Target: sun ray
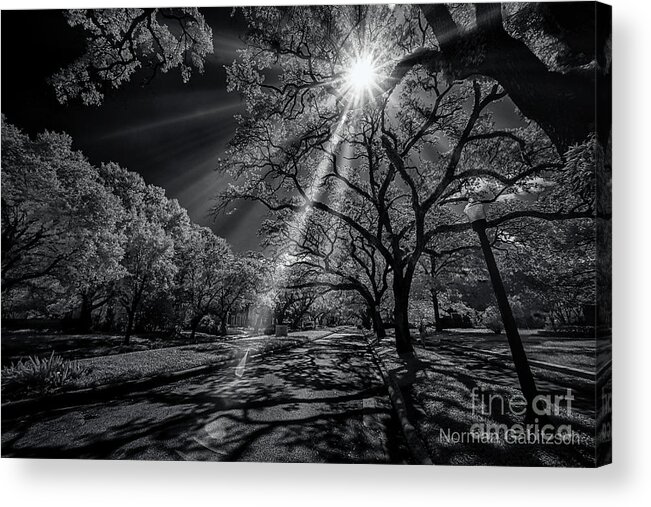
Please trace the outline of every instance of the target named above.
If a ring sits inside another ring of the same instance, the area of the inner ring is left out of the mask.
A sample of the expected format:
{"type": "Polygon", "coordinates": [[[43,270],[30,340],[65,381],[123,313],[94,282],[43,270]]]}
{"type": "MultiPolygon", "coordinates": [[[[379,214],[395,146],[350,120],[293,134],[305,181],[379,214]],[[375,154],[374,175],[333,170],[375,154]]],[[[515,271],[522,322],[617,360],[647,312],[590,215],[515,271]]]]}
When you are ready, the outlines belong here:
{"type": "MultiPolygon", "coordinates": [[[[350,105],[346,105],[340,116],[339,120],[332,132],[326,146],[322,160],[318,164],[309,187],[305,192],[307,199],[303,210],[297,213],[288,224],[288,230],[291,236],[291,244],[299,244],[304,239],[306,232],[306,225],[313,208],[311,204],[315,199],[319,190],[323,185],[328,166],[331,162],[331,156],[342,140],[341,133],[346,121],[350,105]]],[[[273,301],[278,293],[286,284],[291,274],[291,269],[296,259],[294,248],[290,248],[281,254],[273,267],[272,281],[273,285],[267,295],[259,297],[259,304],[265,296],[273,301]]],[[[274,316],[268,315],[269,321],[274,316]]]]}
{"type": "Polygon", "coordinates": [[[202,108],[190,113],[182,114],[127,127],[106,133],[99,138],[103,140],[119,137],[134,135],[150,130],[170,126],[175,124],[199,119],[199,118],[230,113],[241,107],[240,103],[235,101],[228,103],[223,103],[211,108],[202,108]]]}
{"type": "MultiPolygon", "coordinates": [[[[382,50],[375,48],[368,40],[360,46],[368,48],[364,51],[344,51],[344,68],[335,79],[324,84],[328,86],[339,86],[336,95],[336,102],[343,106],[339,119],[326,145],[323,158],[316,167],[309,188],[305,191],[306,201],[302,210],[294,215],[288,226],[290,237],[290,244],[300,244],[304,239],[309,218],[314,211],[310,203],[315,200],[324,183],[324,179],[328,172],[328,168],[332,161],[331,157],[340,146],[343,160],[351,148],[345,141],[341,133],[349,118],[350,112],[361,107],[368,102],[375,102],[384,91],[380,85],[389,77],[387,70],[393,63],[382,50]]],[[[274,285],[271,290],[272,298],[285,285],[291,273],[292,266],[296,259],[296,250],[290,247],[280,255],[273,269],[274,285]]],[[[329,199],[329,203],[335,210],[340,207],[348,191],[344,182],[338,181],[329,199]]],[[[349,167],[344,163],[340,168],[344,177],[348,177],[349,167]]]]}

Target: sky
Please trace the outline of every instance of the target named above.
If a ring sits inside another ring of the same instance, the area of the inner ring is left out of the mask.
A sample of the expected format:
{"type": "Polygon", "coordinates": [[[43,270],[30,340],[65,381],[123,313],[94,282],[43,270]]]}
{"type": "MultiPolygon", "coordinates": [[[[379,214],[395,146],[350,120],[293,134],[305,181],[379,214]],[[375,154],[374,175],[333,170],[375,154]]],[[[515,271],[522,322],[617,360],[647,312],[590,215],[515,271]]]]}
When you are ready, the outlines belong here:
{"type": "MultiPolygon", "coordinates": [[[[244,110],[239,94],[226,92],[226,72],[223,66],[234,62],[237,49],[244,47],[241,38],[247,28],[239,12],[232,16],[232,8],[202,8],[202,13],[213,30],[214,53],[207,59],[204,74],[194,73],[190,81],[184,84],[177,69],[158,76],[144,87],[138,77],[117,89],[108,90],[102,106],[84,106],[79,101],[66,105],[59,104],[47,79],[60,69],[73,61],[84,52],[83,31],[68,26],[61,10],[2,11],[2,77],[1,110],[8,120],[32,136],[46,129],[71,134],[76,148],[80,150],[95,164],[112,161],[142,175],[147,182],[164,188],[169,197],[178,199],[194,222],[210,227],[217,234],[227,239],[236,251],[260,249],[257,231],[266,212],[260,204],[243,202],[230,215],[212,216],[213,198],[225,183],[224,176],[215,172],[216,160],[221,156],[236,127],[233,115],[244,110]]],[[[519,122],[512,104],[504,101],[496,113],[498,125],[513,126],[519,122]]]]}
{"type": "Polygon", "coordinates": [[[95,164],[112,161],[141,174],[147,182],[165,188],[168,196],[179,200],[194,222],[211,227],[217,234],[226,238],[239,251],[257,249],[259,241],[256,231],[264,212],[259,206],[245,203],[230,215],[215,218],[209,214],[213,197],[224,183],[213,168],[235,129],[234,114],[243,110],[238,94],[226,92],[226,73],[224,67],[235,59],[235,51],[242,46],[240,37],[245,31],[245,23],[239,15],[231,18],[231,8],[213,8],[201,10],[213,31],[215,51],[206,62],[204,74],[194,73],[190,81],[184,85],[177,70],[158,76],[146,87],[137,79],[115,90],[109,90],[102,106],[85,106],[80,103],[60,105],[46,79],[82,54],[84,47],[83,32],[68,26],[61,11],[2,11],[2,74],[1,109],[7,120],[31,135],[44,130],[65,131],[73,137],[75,148],[80,150],[95,164]]]}

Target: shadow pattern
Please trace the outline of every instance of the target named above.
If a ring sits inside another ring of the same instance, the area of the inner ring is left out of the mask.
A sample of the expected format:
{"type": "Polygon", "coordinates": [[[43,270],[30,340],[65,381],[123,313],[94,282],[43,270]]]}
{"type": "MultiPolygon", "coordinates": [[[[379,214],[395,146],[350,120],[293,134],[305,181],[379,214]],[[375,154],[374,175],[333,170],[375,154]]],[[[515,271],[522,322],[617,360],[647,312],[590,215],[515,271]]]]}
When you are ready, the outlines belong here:
{"type": "Polygon", "coordinates": [[[236,377],[234,367],[141,392],[133,392],[107,402],[59,409],[3,421],[2,452],[3,457],[239,461],[367,463],[408,463],[409,457],[398,424],[393,414],[383,382],[374,366],[362,336],[354,334],[335,334],[296,348],[249,361],[241,378],[236,377]]]}

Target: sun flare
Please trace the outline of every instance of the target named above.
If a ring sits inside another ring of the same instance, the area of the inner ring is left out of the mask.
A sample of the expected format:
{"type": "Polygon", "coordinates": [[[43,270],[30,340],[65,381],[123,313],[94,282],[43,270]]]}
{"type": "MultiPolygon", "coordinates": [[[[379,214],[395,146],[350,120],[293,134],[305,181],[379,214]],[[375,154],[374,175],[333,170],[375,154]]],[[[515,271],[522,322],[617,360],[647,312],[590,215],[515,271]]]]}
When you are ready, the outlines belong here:
{"type": "Polygon", "coordinates": [[[357,103],[362,102],[368,96],[372,96],[374,90],[379,88],[379,80],[380,78],[379,69],[375,60],[370,54],[362,54],[353,59],[345,75],[345,89],[348,94],[352,95],[353,102],[357,103]]]}
{"type": "Polygon", "coordinates": [[[375,67],[370,56],[362,56],[355,60],[351,66],[348,75],[348,79],[349,83],[354,90],[359,92],[369,88],[376,83],[377,75],[375,67]]]}

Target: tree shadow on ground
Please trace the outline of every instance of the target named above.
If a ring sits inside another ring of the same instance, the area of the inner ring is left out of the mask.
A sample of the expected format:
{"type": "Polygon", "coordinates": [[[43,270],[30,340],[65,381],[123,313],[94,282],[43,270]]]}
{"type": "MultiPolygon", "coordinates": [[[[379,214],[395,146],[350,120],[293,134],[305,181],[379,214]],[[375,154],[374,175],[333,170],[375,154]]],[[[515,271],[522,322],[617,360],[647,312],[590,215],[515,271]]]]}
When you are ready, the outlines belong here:
{"type": "MultiPolygon", "coordinates": [[[[560,466],[594,466],[594,420],[589,411],[577,409],[576,399],[569,414],[564,411],[532,422],[539,422],[538,429],[548,422],[554,428],[546,434],[557,434],[562,426],[571,428],[573,437],[561,441],[543,439],[523,441],[514,437],[518,432],[512,432],[506,438],[506,430],[511,430],[517,425],[526,425],[524,414],[518,414],[510,409],[509,400],[520,393],[514,368],[504,361],[483,358],[444,349],[435,351],[418,349],[421,369],[413,383],[403,389],[409,411],[409,417],[415,424],[435,464],[481,465],[560,466]],[[472,435],[484,435],[484,440],[472,435]]],[[[542,394],[567,394],[563,387],[556,382],[539,382],[538,387],[542,394]]],[[[536,428],[532,428],[532,434],[537,434],[536,428]]]]}
{"type": "Polygon", "coordinates": [[[341,338],[337,343],[314,343],[285,352],[249,361],[241,378],[235,377],[233,368],[214,374],[200,376],[147,391],[136,392],[105,403],[61,409],[3,422],[3,456],[117,459],[176,459],[364,463],[406,462],[408,458],[383,385],[360,337],[341,338]]]}

